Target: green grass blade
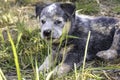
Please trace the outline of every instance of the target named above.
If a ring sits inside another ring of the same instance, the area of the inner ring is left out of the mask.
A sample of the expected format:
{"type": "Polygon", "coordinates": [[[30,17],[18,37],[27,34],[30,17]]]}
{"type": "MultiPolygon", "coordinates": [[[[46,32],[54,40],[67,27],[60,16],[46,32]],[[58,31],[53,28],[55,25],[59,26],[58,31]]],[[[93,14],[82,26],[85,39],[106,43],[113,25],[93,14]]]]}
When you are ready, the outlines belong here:
{"type": "Polygon", "coordinates": [[[1,69],[0,70],[0,80],[7,80],[3,73],[1,69]]]}
{"type": "MultiPolygon", "coordinates": [[[[85,65],[87,54],[88,46],[90,38],[91,31],[89,31],[86,44],[85,48],[85,52],[84,57],[82,70],[82,75],[84,73],[85,65]]],[[[82,76],[82,79],[84,80],[84,76],[82,76]]]]}
{"type": "Polygon", "coordinates": [[[16,48],[13,41],[11,36],[9,30],[7,30],[8,37],[11,44],[14,57],[15,64],[17,73],[18,80],[22,80],[20,70],[19,65],[18,58],[16,50],[16,48]]]}
{"type": "Polygon", "coordinates": [[[51,77],[54,72],[54,69],[53,71],[49,72],[46,78],[46,80],[50,80],[51,77]]]}
{"type": "Polygon", "coordinates": [[[35,65],[36,69],[36,80],[39,80],[39,73],[37,63],[36,59],[35,61],[36,67],[35,65]]]}
{"type": "Polygon", "coordinates": [[[0,36],[2,43],[4,42],[4,38],[2,34],[2,30],[0,28],[0,36]]]}
{"type": "Polygon", "coordinates": [[[93,68],[89,68],[86,70],[112,70],[116,69],[120,70],[120,66],[104,66],[106,67],[101,67],[93,68]]]}
{"type": "Polygon", "coordinates": [[[75,80],[78,80],[78,76],[77,67],[75,63],[74,64],[74,70],[75,76],[75,80]]]}
{"type": "Polygon", "coordinates": [[[19,33],[17,40],[16,49],[18,49],[18,47],[20,40],[22,36],[22,33],[19,33]]]}

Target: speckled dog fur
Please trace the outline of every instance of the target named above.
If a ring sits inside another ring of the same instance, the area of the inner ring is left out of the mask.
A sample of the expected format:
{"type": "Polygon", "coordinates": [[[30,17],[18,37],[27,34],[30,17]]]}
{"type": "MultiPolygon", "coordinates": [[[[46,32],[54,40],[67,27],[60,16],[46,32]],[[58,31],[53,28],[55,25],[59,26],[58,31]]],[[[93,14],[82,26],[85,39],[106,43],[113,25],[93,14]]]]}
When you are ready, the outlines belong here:
{"type": "Polygon", "coordinates": [[[120,29],[118,24],[120,20],[116,18],[108,17],[95,17],[83,15],[76,14],[75,11],[75,5],[71,3],[63,3],[57,2],[59,3],[45,4],[37,4],[36,7],[36,16],[39,17],[40,21],[41,33],[41,37],[47,41],[49,43],[51,39],[52,41],[52,54],[48,55],[47,57],[41,66],[39,67],[39,71],[48,70],[55,64],[55,61],[59,62],[62,61],[62,63],[57,65],[55,69],[53,71],[55,72],[52,74],[60,76],[65,74],[74,69],[74,64],[77,64],[75,65],[80,66],[83,60],[85,47],[88,34],[89,31],[91,31],[91,35],[89,44],[88,49],[87,56],[87,60],[92,60],[97,57],[99,57],[108,60],[117,58],[120,53],[120,29]],[[60,41],[62,36],[66,37],[67,35],[70,36],[74,36],[78,38],[75,38],[71,37],[63,38],[62,44],[60,45],[61,42],[60,41]]]}

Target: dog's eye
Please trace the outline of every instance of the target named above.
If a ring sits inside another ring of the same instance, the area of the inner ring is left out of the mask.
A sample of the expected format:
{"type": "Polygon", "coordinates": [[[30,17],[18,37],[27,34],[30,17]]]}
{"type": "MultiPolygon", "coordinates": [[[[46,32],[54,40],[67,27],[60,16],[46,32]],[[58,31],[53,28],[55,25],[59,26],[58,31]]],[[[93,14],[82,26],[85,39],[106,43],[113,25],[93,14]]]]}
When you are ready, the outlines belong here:
{"type": "Polygon", "coordinates": [[[59,20],[57,20],[53,23],[55,24],[58,25],[56,24],[61,24],[63,22],[59,20]]]}
{"type": "Polygon", "coordinates": [[[41,23],[44,24],[45,24],[46,21],[45,20],[41,20],[41,23]]]}

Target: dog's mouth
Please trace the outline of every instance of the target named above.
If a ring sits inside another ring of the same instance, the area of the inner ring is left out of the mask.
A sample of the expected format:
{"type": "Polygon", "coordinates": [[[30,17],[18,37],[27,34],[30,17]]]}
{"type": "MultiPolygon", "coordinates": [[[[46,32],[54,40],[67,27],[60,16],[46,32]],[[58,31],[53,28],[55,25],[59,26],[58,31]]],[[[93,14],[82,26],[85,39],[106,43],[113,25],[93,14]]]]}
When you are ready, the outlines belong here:
{"type": "Polygon", "coordinates": [[[45,40],[49,42],[56,43],[58,43],[60,39],[60,36],[59,38],[49,37],[44,37],[45,40]]]}
{"type": "Polygon", "coordinates": [[[57,38],[49,37],[45,37],[46,40],[53,40],[57,38]]]}

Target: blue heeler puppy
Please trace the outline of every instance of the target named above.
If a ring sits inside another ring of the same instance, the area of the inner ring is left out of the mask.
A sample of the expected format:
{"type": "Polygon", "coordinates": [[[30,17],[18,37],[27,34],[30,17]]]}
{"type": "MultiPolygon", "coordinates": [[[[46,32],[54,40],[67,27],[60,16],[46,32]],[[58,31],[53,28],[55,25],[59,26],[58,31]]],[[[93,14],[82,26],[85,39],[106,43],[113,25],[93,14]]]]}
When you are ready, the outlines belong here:
{"type": "Polygon", "coordinates": [[[58,3],[46,4],[37,4],[36,7],[36,16],[39,17],[41,30],[41,38],[45,39],[48,43],[52,41],[52,53],[49,55],[47,57],[43,63],[39,68],[39,71],[48,70],[52,67],[54,66],[55,62],[55,61],[60,62],[61,60],[61,64],[56,63],[57,64],[58,64],[53,71],[54,71],[54,75],[58,75],[60,76],[65,74],[74,69],[74,64],[76,64],[78,68],[80,66],[83,60],[85,47],[87,38],[88,32],[91,31],[91,35],[89,44],[88,49],[87,56],[87,60],[91,60],[97,57],[99,57],[107,60],[112,59],[114,59],[118,57],[120,53],[120,26],[116,24],[118,24],[120,20],[116,18],[106,17],[94,17],[82,15],[79,15],[75,13],[75,5],[71,3],[64,3],[56,2],[58,3]],[[73,37],[74,35],[74,39],[73,37]]]}

